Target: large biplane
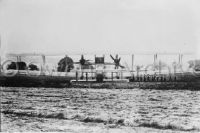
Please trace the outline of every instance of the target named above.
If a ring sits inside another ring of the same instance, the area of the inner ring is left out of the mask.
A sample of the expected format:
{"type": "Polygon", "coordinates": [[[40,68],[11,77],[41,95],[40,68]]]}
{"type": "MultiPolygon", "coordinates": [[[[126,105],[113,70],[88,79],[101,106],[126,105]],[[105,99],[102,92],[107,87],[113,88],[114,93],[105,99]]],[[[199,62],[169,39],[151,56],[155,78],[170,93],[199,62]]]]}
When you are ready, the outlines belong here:
{"type": "MultiPolygon", "coordinates": [[[[131,70],[126,63],[125,66],[120,63],[121,61],[121,57],[117,54],[114,56],[110,54],[111,55],[109,55],[113,62],[107,62],[105,59],[105,55],[101,56],[94,56],[94,60],[90,59],[86,59],[82,53],[80,60],[73,61],[70,57],[65,57],[57,60],[57,70],[56,70],[50,74],[46,72],[47,65],[46,56],[51,56],[53,55],[35,54],[9,54],[7,55],[12,56],[17,59],[13,62],[11,60],[7,67],[4,68],[11,69],[16,69],[19,77],[23,70],[28,70],[28,74],[29,74],[33,71],[39,71],[41,72],[38,78],[34,77],[31,77],[35,79],[40,80],[40,79],[44,80],[47,78],[52,78],[52,82],[54,79],[59,79],[59,81],[81,80],[80,79],[88,81],[88,78],[95,79],[100,82],[107,79],[119,79],[119,76],[121,76],[120,80],[121,79],[129,79],[135,76],[137,77],[141,76],[142,72],[147,74],[147,71],[150,72],[156,73],[157,71],[161,74],[161,68],[166,66],[165,65],[165,64],[160,61],[158,61],[157,56],[157,54],[154,54],[154,59],[150,69],[150,66],[149,68],[150,70],[146,69],[145,66],[140,65],[134,65],[134,56],[132,53],[132,66],[131,70]],[[33,63],[26,64],[20,58],[25,56],[37,56],[41,58],[42,60],[40,67],[33,63]],[[66,60],[67,58],[70,59],[71,65],[68,64],[66,60]],[[113,66],[113,69],[109,70],[108,71],[107,66],[113,66]],[[80,69],[75,69],[77,68],[72,65],[78,65],[80,69]],[[128,73],[128,76],[125,76],[126,73],[128,73]],[[133,70],[133,66],[135,67],[133,70]]],[[[183,63],[182,62],[182,55],[179,55],[179,64],[183,63]]],[[[32,78],[29,76],[24,76],[25,79],[32,78]]],[[[2,65],[6,65],[5,64],[4,62],[1,66],[1,69],[3,69],[2,65]]],[[[176,68],[178,65],[175,64],[176,68]]],[[[196,62],[193,64],[197,64],[196,62]]],[[[58,80],[55,80],[57,82],[58,80]]]]}

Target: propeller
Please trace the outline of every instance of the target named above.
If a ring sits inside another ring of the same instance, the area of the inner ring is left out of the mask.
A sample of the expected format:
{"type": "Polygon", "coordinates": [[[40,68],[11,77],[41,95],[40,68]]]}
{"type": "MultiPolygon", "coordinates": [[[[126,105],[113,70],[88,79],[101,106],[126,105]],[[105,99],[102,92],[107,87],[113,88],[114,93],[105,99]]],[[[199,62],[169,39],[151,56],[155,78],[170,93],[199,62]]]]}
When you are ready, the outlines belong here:
{"type": "Polygon", "coordinates": [[[110,56],[113,60],[115,65],[115,69],[118,69],[118,67],[125,68],[125,67],[120,64],[121,57],[118,58],[118,54],[116,54],[115,59],[111,54],[110,56]]]}
{"type": "Polygon", "coordinates": [[[81,56],[81,60],[80,58],[79,63],[82,65],[86,65],[87,62],[88,64],[90,60],[86,60],[82,54],[81,56]]]}

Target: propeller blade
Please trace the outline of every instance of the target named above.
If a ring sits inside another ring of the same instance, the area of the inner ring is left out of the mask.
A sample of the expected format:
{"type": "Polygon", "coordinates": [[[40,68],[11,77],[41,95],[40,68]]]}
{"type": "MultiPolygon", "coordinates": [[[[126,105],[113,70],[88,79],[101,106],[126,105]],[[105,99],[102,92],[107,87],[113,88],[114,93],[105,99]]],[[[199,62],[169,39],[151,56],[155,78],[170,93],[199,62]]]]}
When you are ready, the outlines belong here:
{"type": "Polygon", "coordinates": [[[121,59],[121,56],[118,60],[119,63],[121,59]]]}
{"type": "Polygon", "coordinates": [[[122,68],[126,68],[124,66],[120,65],[118,65],[122,68]]]}
{"type": "Polygon", "coordinates": [[[116,54],[116,59],[118,59],[118,54],[116,54]]]}
{"type": "Polygon", "coordinates": [[[114,60],[115,60],[113,56],[111,54],[110,57],[114,60]]]}
{"type": "Polygon", "coordinates": [[[84,55],[81,55],[81,59],[84,59],[84,55]]]}

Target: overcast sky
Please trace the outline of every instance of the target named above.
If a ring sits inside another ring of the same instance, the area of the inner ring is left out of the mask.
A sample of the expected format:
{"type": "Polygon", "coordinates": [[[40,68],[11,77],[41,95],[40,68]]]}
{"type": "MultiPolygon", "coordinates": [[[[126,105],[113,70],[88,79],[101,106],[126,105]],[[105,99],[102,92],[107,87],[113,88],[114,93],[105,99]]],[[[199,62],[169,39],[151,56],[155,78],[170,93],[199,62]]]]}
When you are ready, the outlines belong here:
{"type": "Polygon", "coordinates": [[[119,51],[124,52],[192,52],[197,53],[200,48],[200,0],[0,0],[0,31],[2,46],[2,51],[13,52],[45,52],[55,53],[71,51],[80,53],[101,51],[106,52],[115,52],[119,51]]]}

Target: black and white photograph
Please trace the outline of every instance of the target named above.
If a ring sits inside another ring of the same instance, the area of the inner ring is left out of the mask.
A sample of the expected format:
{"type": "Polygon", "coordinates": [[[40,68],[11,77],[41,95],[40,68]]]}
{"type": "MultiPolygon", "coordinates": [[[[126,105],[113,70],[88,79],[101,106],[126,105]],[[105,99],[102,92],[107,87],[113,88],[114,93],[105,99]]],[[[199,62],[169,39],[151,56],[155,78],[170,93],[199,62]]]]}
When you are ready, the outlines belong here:
{"type": "Polygon", "coordinates": [[[0,132],[54,132],[77,133],[195,133],[200,133],[200,0],[0,0],[0,132]]]}

